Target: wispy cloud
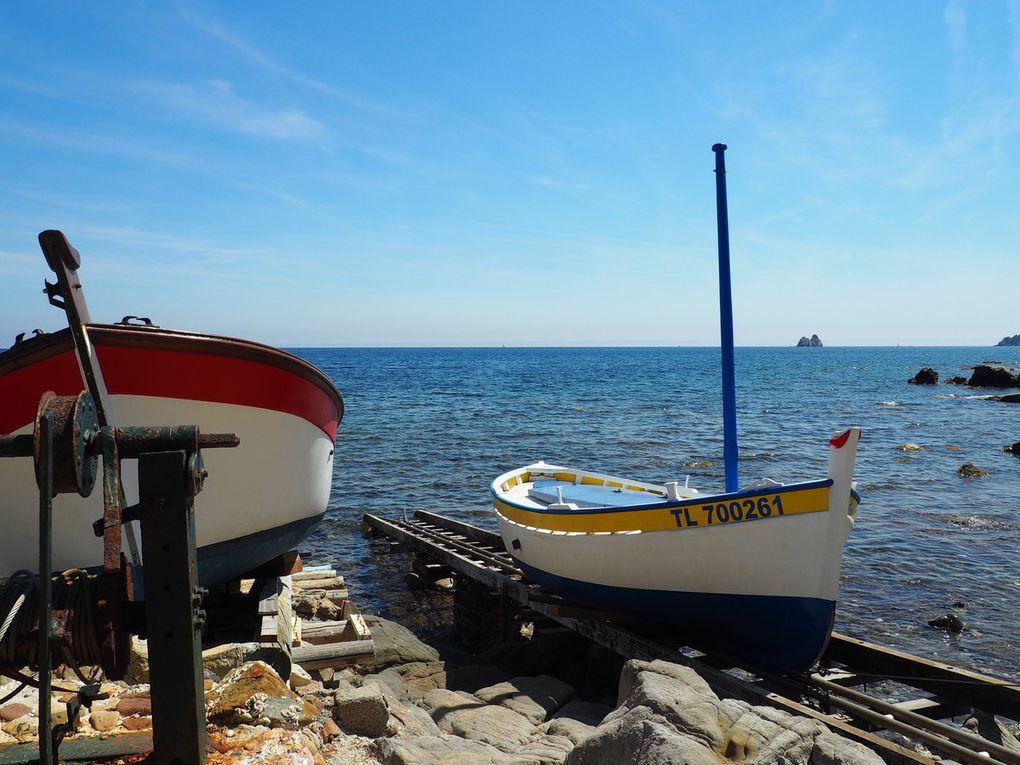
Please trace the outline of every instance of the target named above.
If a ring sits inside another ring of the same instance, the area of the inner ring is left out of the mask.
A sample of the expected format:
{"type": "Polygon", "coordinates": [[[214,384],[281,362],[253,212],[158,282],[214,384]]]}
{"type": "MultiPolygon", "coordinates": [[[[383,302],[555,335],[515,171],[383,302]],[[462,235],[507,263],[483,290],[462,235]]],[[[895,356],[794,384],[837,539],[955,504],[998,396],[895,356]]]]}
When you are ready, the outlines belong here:
{"type": "Polygon", "coordinates": [[[0,274],[7,276],[36,276],[41,273],[40,267],[41,261],[40,256],[31,255],[21,252],[6,250],[0,250],[0,274]]]}
{"type": "Polygon", "coordinates": [[[185,112],[200,120],[229,131],[276,139],[296,139],[316,137],[323,132],[323,125],[298,109],[267,109],[237,95],[230,83],[220,80],[212,80],[198,85],[184,84],[150,83],[138,86],[165,108],[178,112],[185,112]]]}
{"type": "Polygon", "coordinates": [[[270,251],[263,248],[237,247],[228,247],[211,240],[171,233],[151,231],[132,227],[100,226],[92,226],[86,233],[91,238],[125,247],[133,247],[150,251],[154,250],[167,253],[200,255],[204,257],[215,257],[232,260],[240,260],[270,255],[270,251]]]}
{"type": "Polygon", "coordinates": [[[262,69],[324,94],[334,97],[362,110],[392,114],[397,112],[391,107],[330,83],[307,75],[281,63],[258,48],[236,32],[192,7],[182,6],[180,10],[181,18],[189,25],[225,45],[236,54],[250,63],[262,69]]]}
{"type": "Polygon", "coordinates": [[[149,140],[138,141],[112,130],[84,129],[78,126],[65,128],[33,120],[0,118],[0,134],[30,145],[42,145],[65,149],[126,157],[175,166],[193,166],[197,162],[187,154],[158,148],[149,140]]]}
{"type": "Polygon", "coordinates": [[[227,27],[200,13],[193,8],[182,6],[180,10],[182,19],[193,27],[218,40],[243,58],[259,67],[280,75],[321,92],[335,95],[339,93],[334,87],[317,79],[306,76],[283,65],[274,60],[227,27]]]}
{"type": "Polygon", "coordinates": [[[946,26],[950,49],[954,54],[958,54],[964,50],[966,43],[966,35],[967,19],[966,10],[961,0],[951,0],[947,4],[943,14],[943,19],[946,26]]]}

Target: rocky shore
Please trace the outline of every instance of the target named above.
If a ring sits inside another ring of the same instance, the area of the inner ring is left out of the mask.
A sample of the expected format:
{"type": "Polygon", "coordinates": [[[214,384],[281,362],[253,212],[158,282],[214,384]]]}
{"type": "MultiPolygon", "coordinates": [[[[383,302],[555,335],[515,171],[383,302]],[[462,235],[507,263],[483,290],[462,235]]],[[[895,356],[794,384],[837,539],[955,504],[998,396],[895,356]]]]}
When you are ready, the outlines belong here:
{"type": "MultiPolygon", "coordinates": [[[[296,665],[285,682],[273,668],[257,658],[258,644],[230,644],[204,652],[209,765],[349,765],[571,765],[771,763],[879,764],[882,759],[865,747],[836,735],[816,721],[716,695],[704,680],[687,667],[663,662],[630,661],[623,665],[612,697],[591,699],[576,686],[550,674],[517,674],[503,664],[449,662],[399,624],[368,615],[377,651],[373,662],[338,670],[305,671],[296,665]]],[[[104,684],[101,698],[80,716],[75,738],[99,742],[145,734],[152,725],[144,641],[136,641],[129,681],[104,684]]],[[[35,690],[27,689],[0,708],[2,743],[34,740],[38,722],[33,708],[35,690]]],[[[79,683],[69,671],[59,684],[73,689],[79,683]]]]}

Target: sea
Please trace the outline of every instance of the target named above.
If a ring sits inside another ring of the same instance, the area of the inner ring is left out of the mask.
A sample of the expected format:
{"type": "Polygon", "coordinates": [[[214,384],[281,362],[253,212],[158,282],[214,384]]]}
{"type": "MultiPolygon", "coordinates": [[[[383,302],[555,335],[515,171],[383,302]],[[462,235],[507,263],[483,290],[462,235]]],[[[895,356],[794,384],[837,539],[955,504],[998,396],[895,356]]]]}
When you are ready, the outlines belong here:
{"type": "MultiPolygon", "coordinates": [[[[844,553],[835,629],[843,633],[963,667],[1013,678],[1020,676],[1020,458],[1003,451],[1003,446],[1020,440],[1020,406],[988,399],[988,391],[952,385],[917,386],[906,383],[921,367],[934,367],[944,381],[989,360],[1020,367],[1020,347],[883,347],[753,348],[735,349],[740,480],[743,484],[765,477],[786,483],[825,478],[829,436],[856,424],[863,429],[855,474],[862,503],[844,553]],[[953,612],[967,627],[953,635],[929,626],[929,619],[953,612]],[[988,474],[967,479],[956,472],[966,462],[988,474]]],[[[407,594],[407,559],[390,555],[362,529],[365,512],[396,519],[422,508],[496,531],[488,485],[499,473],[540,459],[655,482],[687,479],[702,492],[724,490],[720,352],[717,348],[662,347],[652,348],[290,349],[322,369],[342,392],[347,406],[337,439],[332,493],[326,518],[302,547],[309,560],[336,563],[362,610],[420,623],[435,618],[428,597],[407,594]]]]}

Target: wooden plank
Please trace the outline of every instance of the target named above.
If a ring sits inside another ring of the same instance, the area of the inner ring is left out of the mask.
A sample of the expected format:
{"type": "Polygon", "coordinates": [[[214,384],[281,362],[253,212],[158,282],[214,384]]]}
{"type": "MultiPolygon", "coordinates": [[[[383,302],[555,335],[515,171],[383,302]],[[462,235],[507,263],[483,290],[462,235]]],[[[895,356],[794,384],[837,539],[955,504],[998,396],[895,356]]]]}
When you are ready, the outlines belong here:
{"type": "Polygon", "coordinates": [[[277,644],[279,640],[279,636],[276,615],[265,615],[261,617],[259,632],[259,642],[265,644],[277,644]]]}
{"type": "Polygon", "coordinates": [[[292,660],[308,669],[314,669],[351,663],[374,655],[374,642],[370,639],[364,640],[308,646],[295,647],[292,652],[292,660]]]}
{"type": "Polygon", "coordinates": [[[278,595],[275,591],[273,594],[259,601],[257,612],[259,616],[274,615],[279,611],[278,600],[278,595]]]}
{"type": "Polygon", "coordinates": [[[332,590],[339,589],[344,587],[344,581],[342,577],[333,576],[335,577],[326,577],[313,579],[301,580],[294,583],[294,589],[299,591],[324,590],[332,590]]]}
{"type": "Polygon", "coordinates": [[[915,656],[890,648],[834,632],[822,660],[844,663],[873,674],[891,677],[903,683],[926,690],[946,699],[965,701],[994,713],[1013,719],[1020,719],[1020,688],[1017,683],[954,667],[944,663],[915,656]]]}
{"type": "Polygon", "coordinates": [[[319,644],[339,641],[347,627],[347,619],[338,621],[320,622],[313,622],[303,623],[302,628],[302,637],[303,641],[313,644],[319,644]]]}
{"type": "Polygon", "coordinates": [[[328,567],[319,567],[305,568],[300,572],[292,574],[292,581],[299,584],[303,581],[316,579],[333,578],[338,576],[337,571],[327,566],[328,567]]]}
{"type": "Polygon", "coordinates": [[[347,620],[347,628],[343,634],[345,640],[361,640],[370,639],[371,633],[363,617],[360,613],[352,613],[347,620]]]}
{"type": "Polygon", "coordinates": [[[288,576],[278,578],[278,596],[277,600],[278,610],[276,615],[278,642],[285,655],[290,653],[293,641],[292,577],[288,576]]]}

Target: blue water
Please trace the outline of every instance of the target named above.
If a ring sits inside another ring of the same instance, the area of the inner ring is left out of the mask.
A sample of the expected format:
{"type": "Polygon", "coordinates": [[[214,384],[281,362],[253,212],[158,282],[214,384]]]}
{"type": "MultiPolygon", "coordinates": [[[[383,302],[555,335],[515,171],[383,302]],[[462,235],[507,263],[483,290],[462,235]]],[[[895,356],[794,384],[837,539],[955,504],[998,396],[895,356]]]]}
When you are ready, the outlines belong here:
{"type": "MultiPolygon", "coordinates": [[[[1017,607],[1020,591],[1020,459],[1002,451],[1002,445],[1020,440],[1020,406],[974,398],[983,393],[958,386],[916,386],[905,383],[920,367],[932,366],[945,378],[969,374],[968,367],[989,359],[1020,367],[1020,348],[737,348],[736,365],[741,482],[767,477],[786,482],[824,478],[828,435],[857,424],[864,429],[855,475],[864,500],[845,552],[836,628],[844,633],[984,671],[1016,676],[1020,650],[1017,634],[1017,607]],[[927,620],[952,610],[969,626],[956,637],[929,628],[927,620]],[[968,461],[989,472],[986,477],[965,480],[954,471],[968,461]],[[924,449],[902,452],[897,446],[911,442],[924,449]]],[[[688,475],[701,491],[723,489],[719,351],[711,348],[498,349],[303,349],[295,352],[319,366],[344,393],[347,410],[338,438],[333,491],[326,520],[306,543],[307,550],[342,567],[363,609],[400,616],[411,607],[402,599],[404,570],[379,556],[359,527],[365,512],[394,517],[423,508],[496,529],[488,501],[488,484],[498,473],[540,459],[659,482],[688,475]]]]}

